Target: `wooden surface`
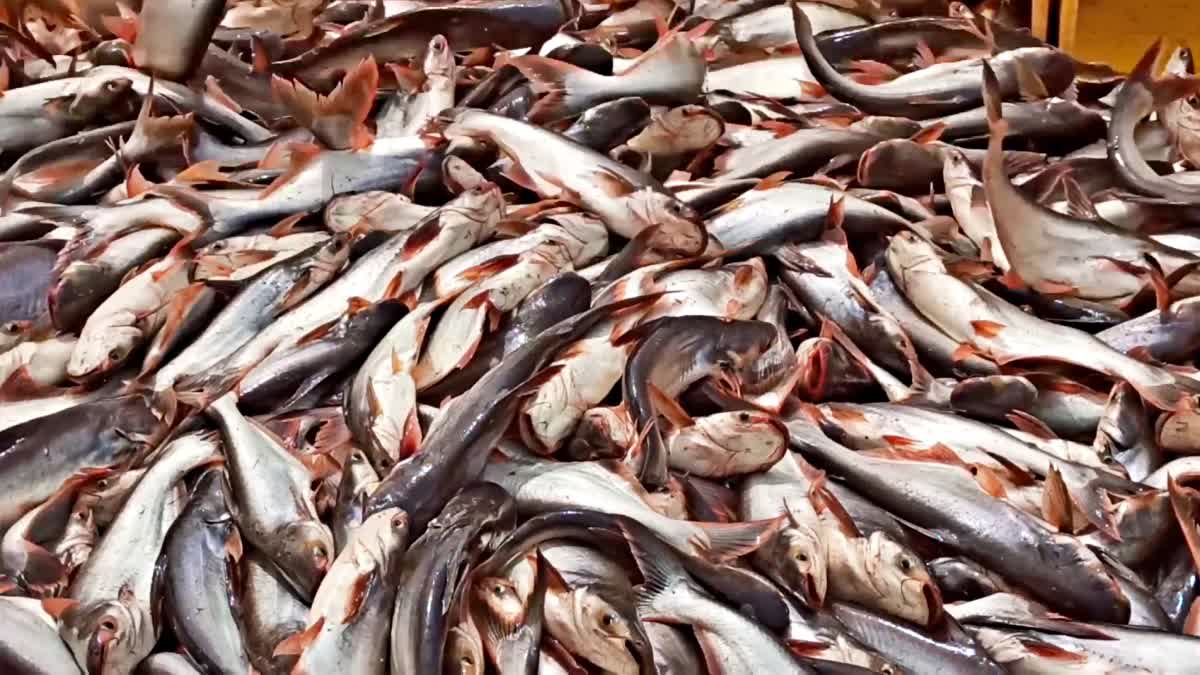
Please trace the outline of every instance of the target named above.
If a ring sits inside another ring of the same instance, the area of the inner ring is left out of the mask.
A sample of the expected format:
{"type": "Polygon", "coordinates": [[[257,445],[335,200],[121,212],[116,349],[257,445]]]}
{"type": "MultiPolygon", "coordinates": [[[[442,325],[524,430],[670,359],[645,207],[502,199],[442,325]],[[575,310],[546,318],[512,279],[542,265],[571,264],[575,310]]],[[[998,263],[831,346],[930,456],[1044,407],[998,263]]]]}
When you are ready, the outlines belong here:
{"type": "Polygon", "coordinates": [[[1058,44],[1080,60],[1104,62],[1124,71],[1131,68],[1155,39],[1165,37],[1169,46],[1183,41],[1193,46],[1200,45],[1200,2],[1192,0],[1046,0],[1033,0],[1033,32],[1041,36],[1048,30],[1050,13],[1057,7],[1059,18],[1058,44]]]}

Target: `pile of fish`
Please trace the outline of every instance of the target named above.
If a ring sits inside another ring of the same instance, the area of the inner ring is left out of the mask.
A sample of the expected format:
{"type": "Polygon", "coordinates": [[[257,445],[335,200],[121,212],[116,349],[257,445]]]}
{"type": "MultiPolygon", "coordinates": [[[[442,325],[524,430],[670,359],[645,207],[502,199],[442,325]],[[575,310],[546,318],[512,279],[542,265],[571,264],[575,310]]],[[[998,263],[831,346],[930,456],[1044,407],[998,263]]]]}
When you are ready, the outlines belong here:
{"type": "Polygon", "coordinates": [[[1078,60],[1032,37],[1011,3],[913,0],[627,0],[610,4],[547,0],[14,0],[0,5],[0,673],[22,674],[245,673],[438,675],[899,673],[1160,674],[1197,672],[1200,623],[1200,103],[1189,51],[1153,45],[1130,75],[1078,60]]]}

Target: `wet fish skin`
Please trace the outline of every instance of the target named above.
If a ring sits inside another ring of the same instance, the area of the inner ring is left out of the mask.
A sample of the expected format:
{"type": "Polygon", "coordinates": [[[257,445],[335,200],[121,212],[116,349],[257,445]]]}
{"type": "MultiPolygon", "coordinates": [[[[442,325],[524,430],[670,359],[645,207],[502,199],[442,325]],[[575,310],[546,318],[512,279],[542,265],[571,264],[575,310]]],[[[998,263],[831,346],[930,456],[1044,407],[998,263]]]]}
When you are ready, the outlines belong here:
{"type": "Polygon", "coordinates": [[[218,468],[208,470],[199,478],[190,500],[167,534],[163,547],[164,565],[162,574],[167,621],[191,657],[208,672],[247,672],[252,667],[244,649],[240,617],[234,599],[236,570],[241,552],[241,541],[229,507],[231,496],[224,470],[218,468]]]}
{"type": "MultiPolygon", "coordinates": [[[[686,387],[707,376],[719,376],[725,378],[739,378],[749,364],[768,349],[776,337],[775,327],[769,323],[754,321],[726,321],[711,317],[665,317],[639,329],[643,337],[627,362],[623,379],[623,395],[637,430],[646,429],[658,419],[651,389],[656,388],[671,397],[678,396],[686,387]],[[672,358],[663,360],[662,354],[670,354],[672,358]]],[[[640,467],[639,478],[648,488],[662,487],[667,479],[668,451],[661,431],[656,423],[646,438],[643,462],[640,467]]]]}
{"type": "Polygon", "coordinates": [[[354,448],[344,463],[331,525],[337,553],[340,554],[349,543],[352,532],[363,522],[366,499],[379,481],[379,477],[362,451],[354,448]]]}
{"type": "Polygon", "coordinates": [[[640,130],[650,118],[651,108],[642,97],[631,96],[608,101],[588,108],[563,132],[564,136],[580,144],[601,152],[606,152],[626,141],[640,130]]]}
{"type": "Polygon", "coordinates": [[[151,652],[160,629],[159,618],[154,612],[154,578],[157,560],[170,527],[182,508],[176,494],[176,485],[190,470],[219,458],[219,446],[214,434],[191,434],[178,437],[166,446],[131,493],[114,521],[70,586],[68,597],[77,602],[63,616],[59,632],[80,665],[92,673],[111,674],[128,672],[151,652]]]}
{"type": "Polygon", "coordinates": [[[39,318],[48,311],[47,297],[52,281],[55,262],[60,243],[45,241],[35,241],[27,243],[0,243],[0,322],[27,321],[39,318]]]}
{"type": "Polygon", "coordinates": [[[51,496],[66,479],[87,467],[109,467],[138,458],[164,438],[174,412],[160,407],[148,395],[135,394],[85,403],[0,431],[0,487],[7,496],[0,511],[0,528],[6,529],[28,510],[51,496]]]}
{"type": "Polygon", "coordinates": [[[1175,363],[1187,358],[1200,347],[1200,299],[1186,298],[1174,302],[1168,309],[1164,318],[1160,311],[1156,310],[1104,330],[1095,336],[1103,342],[1126,354],[1140,347],[1144,347],[1152,358],[1162,362],[1175,363]]]}
{"type": "Polygon", "coordinates": [[[0,597],[0,619],[6,628],[0,639],[0,667],[9,672],[33,675],[82,675],[83,671],[79,667],[71,653],[58,636],[53,620],[49,615],[39,616],[42,612],[39,601],[30,598],[0,597]]]}
{"type": "Polygon", "coordinates": [[[333,558],[334,544],[332,535],[317,515],[310,472],[300,461],[284,449],[275,436],[241,414],[235,395],[227,394],[211,404],[206,411],[220,430],[223,438],[233,497],[238,505],[237,520],[240,532],[251,544],[267,553],[296,592],[306,598],[311,597],[333,558]]]}
{"type": "Polygon", "coordinates": [[[290,672],[295,660],[293,655],[275,655],[274,651],[279,643],[289,636],[305,629],[309,605],[297,597],[269,559],[256,549],[249,547],[240,567],[244,586],[239,601],[243,611],[244,634],[247,652],[256,669],[263,674],[284,675],[290,672]]]}
{"type": "Polygon", "coordinates": [[[985,652],[964,628],[951,618],[947,618],[945,624],[931,635],[910,625],[868,611],[850,604],[836,603],[832,612],[851,634],[869,647],[887,655],[899,665],[912,672],[934,672],[941,668],[951,667],[955,673],[1001,675],[1008,672],[985,652]]]}
{"type": "Polygon", "coordinates": [[[445,642],[449,628],[447,612],[455,606],[464,589],[468,569],[484,549],[487,538],[498,538],[511,529],[515,520],[515,506],[506,492],[494,484],[478,483],[466,487],[452,499],[411,546],[404,559],[397,581],[397,598],[391,624],[391,673],[441,673],[445,642]]]}
{"type": "Polygon", "coordinates": [[[516,412],[523,385],[551,359],[556,351],[584,333],[597,323],[623,308],[641,306],[657,298],[653,296],[599,306],[555,324],[506,357],[466,392],[449,403],[423,440],[422,451],[408,461],[396,465],[382,481],[367,503],[368,513],[398,505],[409,514],[414,532],[421,532],[458,489],[476,479],[482,474],[488,459],[487,453],[500,438],[516,412]]]}

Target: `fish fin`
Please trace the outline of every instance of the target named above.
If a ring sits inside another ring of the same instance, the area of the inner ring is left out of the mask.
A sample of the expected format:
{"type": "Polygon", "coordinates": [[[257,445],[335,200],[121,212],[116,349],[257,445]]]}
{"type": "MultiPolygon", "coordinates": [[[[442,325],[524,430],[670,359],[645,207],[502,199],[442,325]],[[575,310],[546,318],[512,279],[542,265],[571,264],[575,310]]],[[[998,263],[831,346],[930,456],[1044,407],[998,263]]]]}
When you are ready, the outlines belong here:
{"type": "Polygon", "coordinates": [[[553,121],[571,114],[571,100],[574,96],[573,90],[578,88],[589,80],[595,80],[604,77],[570,63],[538,55],[526,55],[511,59],[507,62],[528,79],[535,91],[543,95],[528,113],[528,119],[531,123],[540,124],[553,121]]]}
{"type": "Polygon", "coordinates": [[[1064,175],[1059,179],[1066,195],[1068,203],[1068,214],[1074,217],[1089,220],[1102,220],[1093,202],[1074,178],[1069,175],[1064,175]]]}
{"type": "Polygon", "coordinates": [[[557,568],[547,560],[539,561],[539,574],[543,571],[543,567],[540,563],[545,562],[544,566],[546,590],[553,594],[562,594],[570,591],[570,586],[557,568]]]}
{"type": "Polygon", "coordinates": [[[1000,283],[1010,290],[1018,291],[1027,289],[1028,286],[1015,270],[1009,269],[998,279],[1000,283]]]}
{"type": "Polygon", "coordinates": [[[304,219],[308,214],[306,213],[296,213],[282,219],[268,230],[267,234],[273,237],[278,238],[284,237],[290,234],[294,231],[296,225],[304,219]]]}
{"type": "Polygon", "coordinates": [[[630,552],[643,578],[643,584],[636,591],[638,615],[643,620],[666,622],[672,621],[669,607],[670,591],[680,585],[693,586],[690,576],[675,552],[650,530],[636,521],[622,516],[616,516],[617,526],[628,543],[630,552]]]}
{"type": "Polygon", "coordinates": [[[1007,326],[1001,323],[985,320],[970,321],[973,330],[976,335],[987,338],[993,338],[999,335],[1007,326]]]}
{"type": "Polygon", "coordinates": [[[1056,645],[1030,638],[1017,638],[1023,648],[1039,658],[1064,663],[1086,663],[1090,660],[1086,654],[1070,651],[1056,645]]]}
{"type": "Polygon", "coordinates": [[[1160,318],[1167,318],[1171,302],[1171,286],[1165,275],[1162,267],[1154,257],[1148,253],[1143,255],[1149,280],[1155,296],[1156,306],[1160,313],[1160,318]]]}
{"type": "Polygon", "coordinates": [[[1180,526],[1188,549],[1191,554],[1194,566],[1200,570],[1200,526],[1197,522],[1197,518],[1200,514],[1200,507],[1197,502],[1200,497],[1200,492],[1192,488],[1181,486],[1176,476],[1168,473],[1168,494],[1174,515],[1180,526]]]}
{"type": "Polygon", "coordinates": [[[616,346],[637,343],[650,336],[659,324],[659,320],[653,320],[646,323],[642,323],[630,329],[625,331],[618,336],[611,340],[611,345],[616,346]]]}
{"type": "Polygon", "coordinates": [[[1038,418],[1027,412],[1019,410],[1013,410],[1004,417],[1017,429],[1035,436],[1044,440],[1055,440],[1059,437],[1047,424],[1038,418]]]}
{"type": "Polygon", "coordinates": [[[243,111],[243,107],[239,104],[222,89],[217,79],[212,75],[208,75],[205,81],[205,94],[232,111],[237,114],[241,114],[243,111]]]}
{"type": "Polygon", "coordinates": [[[792,172],[784,170],[773,173],[761,179],[752,189],[758,191],[769,190],[785,183],[788,178],[792,175],[792,172]]]}
{"type": "Polygon", "coordinates": [[[409,260],[416,256],[428,245],[438,237],[442,229],[440,218],[431,218],[409,234],[404,243],[401,256],[403,260],[409,260]]]}
{"type": "Polygon", "coordinates": [[[657,413],[667,418],[670,423],[678,428],[691,426],[695,423],[692,418],[675,399],[664,392],[652,382],[648,383],[651,401],[657,413]]]}
{"type": "Polygon", "coordinates": [[[318,340],[330,333],[338,323],[340,319],[335,319],[318,326],[306,333],[297,340],[296,345],[301,346],[318,340]]]}
{"type": "Polygon", "coordinates": [[[251,60],[252,72],[259,74],[270,74],[272,59],[268,49],[262,37],[257,34],[252,34],[250,38],[251,52],[251,60]]]}
{"type": "Polygon", "coordinates": [[[919,68],[926,68],[938,63],[938,59],[929,45],[924,38],[918,39],[915,49],[916,53],[914,60],[914,64],[919,68]]]}
{"type": "Polygon", "coordinates": [[[982,65],[983,71],[983,95],[990,135],[995,142],[1001,141],[1007,133],[1008,125],[1003,117],[1002,106],[1002,99],[998,80],[989,63],[985,60],[982,65]]]}
{"type": "Polygon", "coordinates": [[[508,164],[500,174],[516,185],[532,192],[538,192],[536,181],[530,175],[517,161],[512,160],[508,164]]]}
{"type": "Polygon", "coordinates": [[[347,307],[346,316],[353,316],[371,307],[374,303],[367,299],[360,296],[352,296],[347,301],[347,307]]]}
{"type": "Polygon", "coordinates": [[[1078,295],[1078,288],[1065,282],[1047,279],[1036,281],[1033,286],[1034,290],[1040,293],[1050,295],[1078,295]]]}
{"type": "Polygon", "coordinates": [[[223,182],[229,180],[220,170],[220,162],[216,160],[205,160],[190,165],[174,177],[174,181],[180,183],[192,183],[223,182]]]}
{"type": "Polygon", "coordinates": [[[285,655],[299,655],[313,642],[320,633],[325,621],[324,617],[320,617],[302,631],[297,632],[278,643],[272,653],[273,657],[285,655]]]}
{"type": "Polygon", "coordinates": [[[593,171],[592,176],[593,180],[597,185],[602,190],[611,197],[618,198],[631,194],[636,191],[636,187],[628,180],[609,169],[602,168],[593,171]]]}
{"type": "Polygon", "coordinates": [[[414,408],[409,414],[406,419],[403,430],[403,437],[401,440],[399,448],[399,457],[402,459],[415,455],[420,449],[423,439],[423,433],[420,426],[417,412],[414,408]]]}
{"type": "Polygon", "coordinates": [[[1200,637],[1200,599],[1194,599],[1186,616],[1184,622],[1181,632],[1182,634],[1196,637],[1200,637]]]}
{"type": "Polygon", "coordinates": [[[560,363],[554,363],[542,369],[527,379],[505,395],[505,398],[512,397],[524,397],[533,394],[543,385],[550,381],[566,367],[560,363]]]}
{"type": "Polygon", "coordinates": [[[115,7],[118,11],[117,15],[106,14],[100,18],[102,26],[116,37],[130,44],[134,44],[141,29],[140,17],[122,2],[117,2],[115,7]]]}
{"type": "Polygon", "coordinates": [[[921,144],[930,144],[940,139],[948,127],[945,122],[938,121],[923,128],[911,136],[908,140],[921,144]]]}
{"type": "MultiPolygon", "coordinates": [[[[833,517],[835,522],[843,534],[851,538],[861,538],[863,535],[844,506],[828,489],[826,473],[812,466],[806,461],[798,457],[798,463],[801,471],[810,484],[807,495],[815,511],[819,514],[827,512],[833,517]]],[[[790,509],[787,510],[790,518],[790,509]]]]}
{"type": "Polygon", "coordinates": [[[781,528],[787,522],[787,516],[781,515],[774,518],[734,523],[714,523],[689,521],[701,531],[692,539],[693,546],[713,562],[722,562],[734,559],[755,551],[781,528]]]}
{"type": "MultiPolygon", "coordinates": [[[[792,654],[801,658],[817,658],[825,653],[830,647],[829,643],[791,639],[787,639],[783,641],[787,648],[792,654]]],[[[708,672],[720,672],[711,670],[708,672]]]]}
{"type": "Polygon", "coordinates": [[[1019,487],[1025,487],[1037,485],[1037,480],[1035,476],[1027,470],[998,454],[988,452],[983,448],[978,448],[987,454],[1004,467],[1008,478],[1010,482],[1019,487]]]}
{"type": "Polygon", "coordinates": [[[951,360],[956,363],[973,357],[980,356],[979,350],[969,343],[962,343],[951,353],[951,360]]]}
{"type": "Polygon", "coordinates": [[[460,274],[461,278],[474,282],[491,277],[516,265],[520,261],[521,256],[517,254],[509,254],[507,255],[500,255],[464,270],[460,274]]]}
{"type": "Polygon", "coordinates": [[[349,122],[349,129],[345,124],[317,125],[326,136],[323,140],[331,147],[361,150],[371,145],[373,138],[366,124],[378,90],[379,75],[374,56],[368,56],[343,77],[341,82],[328,97],[320,98],[317,119],[337,118],[349,122]]]}
{"type": "Polygon", "coordinates": [[[258,198],[264,199],[288,184],[318,158],[322,151],[319,146],[309,143],[294,143],[289,146],[289,167],[270,184],[259,193],[258,198]]]}
{"type": "Polygon", "coordinates": [[[20,573],[23,580],[28,586],[37,587],[50,587],[66,581],[67,570],[60,560],[51,552],[34,542],[23,539],[19,544],[25,559],[20,573]]]}
{"type": "Polygon", "coordinates": [[[126,196],[129,198],[137,197],[149,191],[154,186],[141,173],[139,164],[134,164],[127,170],[125,179],[126,196]]]}
{"type": "Polygon", "coordinates": [[[1044,519],[1061,532],[1070,532],[1073,516],[1073,511],[1067,489],[1057,468],[1052,465],[1045,478],[1043,486],[1041,510],[1044,519]]]}
{"type": "MultiPolygon", "coordinates": [[[[859,59],[850,61],[850,66],[859,74],[865,76],[870,83],[880,83],[889,81],[894,79],[900,75],[899,71],[890,65],[876,60],[866,59],[859,59]]],[[[863,83],[868,83],[860,79],[859,81],[863,83]]]]}
{"type": "Polygon", "coordinates": [[[1016,70],[1018,91],[1024,101],[1038,101],[1048,99],[1051,95],[1042,79],[1025,60],[1017,59],[1014,63],[1016,70]]]}

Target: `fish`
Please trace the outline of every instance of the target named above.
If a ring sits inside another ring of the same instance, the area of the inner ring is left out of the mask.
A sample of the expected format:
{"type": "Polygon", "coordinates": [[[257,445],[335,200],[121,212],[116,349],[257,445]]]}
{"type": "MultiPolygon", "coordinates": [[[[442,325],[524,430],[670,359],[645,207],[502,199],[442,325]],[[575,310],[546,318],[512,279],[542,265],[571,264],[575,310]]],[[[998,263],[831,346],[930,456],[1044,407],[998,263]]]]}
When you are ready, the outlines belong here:
{"type": "Polygon", "coordinates": [[[48,310],[48,293],[57,252],[60,247],[53,242],[35,241],[31,243],[10,243],[0,244],[0,320],[7,322],[29,321],[41,318],[48,310]]]}
{"type": "Polygon", "coordinates": [[[740,375],[752,361],[766,351],[776,336],[775,327],[763,322],[730,322],[708,317],[668,317],[643,325],[634,333],[627,333],[621,340],[636,339],[638,343],[626,364],[623,380],[623,398],[639,434],[649,428],[638,473],[639,480],[650,489],[661,488],[667,480],[668,452],[658,422],[661,407],[670,405],[685,388],[707,376],[717,377],[735,392],[740,388],[740,375]],[[673,353],[672,359],[660,359],[662,353],[673,353]]]}
{"type": "Polygon", "coordinates": [[[484,482],[468,485],[449,501],[412,544],[404,558],[396,583],[397,600],[391,621],[390,654],[391,672],[442,672],[444,649],[450,627],[447,614],[457,603],[466,589],[467,569],[486,548],[486,537],[501,537],[514,526],[515,507],[510,496],[497,485],[484,482]]]}
{"type": "Polygon", "coordinates": [[[276,653],[299,651],[295,669],[314,672],[347,669],[352,672],[387,673],[387,638],[395,589],[388,581],[400,570],[408,540],[408,522],[403,512],[394,508],[374,513],[353,530],[346,548],[336,558],[313,600],[306,629],[276,646],[276,653]]]}
{"type": "Polygon", "coordinates": [[[7,629],[0,645],[0,665],[15,672],[24,672],[40,675],[62,674],[66,675],[83,674],[82,670],[65,644],[58,637],[55,618],[46,613],[40,601],[30,598],[0,597],[0,613],[7,629]]]}
{"type": "Polygon", "coordinates": [[[494,144],[514,162],[513,169],[523,174],[518,182],[529,186],[545,198],[560,198],[577,202],[600,217],[613,232],[631,238],[650,224],[659,227],[650,242],[653,247],[693,254],[703,251],[707,243],[707,234],[692,209],[675,198],[655,180],[591,150],[532,125],[476,110],[459,110],[442,133],[451,139],[462,137],[483,140],[494,144]]]}
{"type": "Polygon", "coordinates": [[[235,594],[239,563],[243,552],[241,539],[229,507],[230,489],[223,468],[212,468],[200,476],[187,504],[167,532],[162,548],[164,601],[167,622],[183,644],[190,658],[208,669],[230,671],[248,671],[252,667],[244,647],[240,617],[235,594]]]}
{"type": "Polygon", "coordinates": [[[161,625],[154,613],[153,585],[156,562],[170,527],[180,513],[181,506],[175,498],[175,486],[188,471],[219,459],[219,446],[214,434],[200,433],[180,436],[166,446],[132,491],[106,534],[70,585],[67,597],[76,602],[63,615],[59,632],[81,669],[94,673],[128,673],[153,650],[161,625]]]}
{"type": "Polygon", "coordinates": [[[897,660],[898,665],[914,672],[922,672],[931,667],[936,669],[952,663],[955,672],[1000,674],[1006,672],[1005,668],[977,643],[966,629],[951,619],[931,635],[902,622],[879,615],[850,604],[836,604],[833,609],[834,615],[846,628],[848,632],[864,642],[867,646],[887,653],[897,660]]]}
{"type": "Polygon", "coordinates": [[[409,514],[414,531],[421,531],[459,489],[483,474],[488,458],[487,453],[500,438],[516,413],[521,398],[556,371],[544,367],[555,351],[579,336],[600,321],[623,309],[645,305],[658,296],[648,296],[594,307],[586,312],[560,321],[506,357],[466,392],[447,406],[424,436],[421,451],[405,462],[396,464],[382,480],[368,501],[368,513],[398,505],[409,514]]]}
{"type": "Polygon", "coordinates": [[[247,548],[240,569],[243,581],[239,603],[243,610],[243,633],[246,650],[257,671],[265,673],[289,672],[295,661],[292,655],[274,655],[278,643],[307,627],[308,603],[298,598],[267,556],[254,548],[247,548]]]}
{"type": "Polygon", "coordinates": [[[139,393],[87,402],[4,429],[0,434],[0,483],[8,497],[0,511],[0,527],[6,530],[27,512],[53,495],[65,481],[89,467],[113,467],[136,464],[165,437],[174,421],[175,411],[171,401],[139,393]]]}
{"type": "Polygon", "coordinates": [[[237,514],[238,529],[248,542],[268,555],[295,592],[303,598],[311,598],[334,557],[333,535],[318,517],[310,474],[306,466],[282,447],[278,438],[239,412],[236,394],[229,393],[214,401],[206,410],[219,428],[224,442],[233,498],[240,507],[237,514]],[[280,495],[289,495],[288,499],[279,499],[280,495]]]}

